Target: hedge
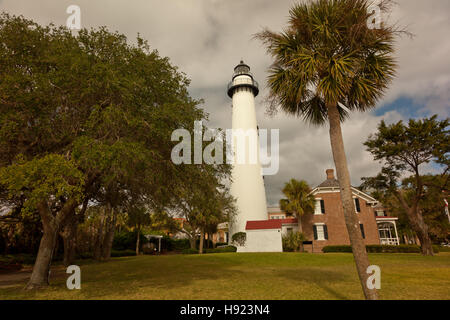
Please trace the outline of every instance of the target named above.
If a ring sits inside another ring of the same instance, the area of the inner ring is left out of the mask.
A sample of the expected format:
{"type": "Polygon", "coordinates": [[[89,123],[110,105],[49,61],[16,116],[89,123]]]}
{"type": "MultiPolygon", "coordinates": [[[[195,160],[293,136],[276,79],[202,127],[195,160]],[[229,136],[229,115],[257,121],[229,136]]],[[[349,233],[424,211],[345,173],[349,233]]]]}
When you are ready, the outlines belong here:
{"type": "MultiPolygon", "coordinates": [[[[421,248],[417,245],[400,245],[396,246],[392,245],[366,245],[366,249],[368,253],[421,253],[421,248]]],[[[331,252],[337,253],[341,252],[352,253],[351,245],[338,245],[334,246],[326,246],[321,249],[325,253],[333,253],[331,252]]],[[[434,245],[432,250],[436,253],[439,253],[439,246],[434,245]]]]}
{"type": "Polygon", "coordinates": [[[111,253],[111,257],[119,257],[134,256],[136,255],[136,251],[132,250],[112,250],[111,253]]]}
{"type": "MultiPolygon", "coordinates": [[[[205,249],[202,251],[206,254],[211,253],[221,253],[236,252],[237,250],[238,249],[234,246],[228,246],[219,248],[211,249],[205,249]]],[[[199,252],[199,250],[195,249],[190,249],[190,248],[182,251],[183,254],[198,254],[199,252]]]]}

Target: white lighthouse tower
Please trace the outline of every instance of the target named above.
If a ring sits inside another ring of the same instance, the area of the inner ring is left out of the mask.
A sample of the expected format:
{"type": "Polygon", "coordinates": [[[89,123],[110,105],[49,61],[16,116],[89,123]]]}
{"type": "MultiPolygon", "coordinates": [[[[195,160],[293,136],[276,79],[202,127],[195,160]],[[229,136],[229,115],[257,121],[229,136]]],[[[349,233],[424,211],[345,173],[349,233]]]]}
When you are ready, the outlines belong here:
{"type": "Polygon", "coordinates": [[[232,221],[230,221],[229,233],[230,243],[233,234],[240,232],[245,232],[247,221],[264,220],[268,218],[267,212],[266,197],[261,165],[259,157],[259,142],[258,131],[255,108],[255,97],[259,94],[258,84],[254,79],[249,66],[242,61],[234,69],[234,73],[231,81],[228,86],[228,95],[232,100],[233,155],[234,159],[232,173],[232,178],[231,193],[237,200],[237,214],[232,221]],[[239,153],[239,139],[234,134],[245,134],[245,161],[242,161],[238,158],[243,155],[239,153]]]}

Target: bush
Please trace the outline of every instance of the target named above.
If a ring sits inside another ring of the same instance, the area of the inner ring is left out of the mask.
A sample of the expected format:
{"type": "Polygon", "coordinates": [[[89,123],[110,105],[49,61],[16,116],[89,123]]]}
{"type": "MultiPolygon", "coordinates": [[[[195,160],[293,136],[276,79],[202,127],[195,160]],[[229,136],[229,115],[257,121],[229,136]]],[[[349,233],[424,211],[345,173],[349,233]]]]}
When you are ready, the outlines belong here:
{"type": "Polygon", "coordinates": [[[190,247],[190,244],[189,239],[174,239],[170,238],[171,248],[169,249],[176,251],[180,251],[191,248],[190,247]]]}
{"type": "Polygon", "coordinates": [[[439,246],[438,248],[440,252],[450,252],[450,247],[443,246],[439,246]]]}
{"type": "Polygon", "coordinates": [[[135,256],[136,254],[137,253],[133,250],[112,250],[111,253],[111,257],[118,257],[135,256]]]}
{"type": "Polygon", "coordinates": [[[217,247],[224,246],[228,246],[228,243],[226,242],[218,242],[214,245],[217,247]]]}
{"type": "MultiPolygon", "coordinates": [[[[391,245],[366,245],[366,249],[368,253],[421,253],[420,246],[416,245],[401,245],[397,246],[391,245]]],[[[337,253],[342,252],[349,253],[353,252],[350,245],[338,245],[336,246],[326,246],[321,249],[325,253],[333,253],[331,252],[337,253]]],[[[438,246],[433,246],[433,251],[436,253],[440,252],[438,246]]]]}
{"type": "Polygon", "coordinates": [[[193,249],[190,248],[182,250],[182,254],[197,254],[200,252],[196,249],[193,249]]]}
{"type": "MultiPolygon", "coordinates": [[[[214,245],[212,241],[213,240],[208,239],[204,239],[203,246],[203,248],[213,248],[214,246],[214,245]]],[[[200,239],[196,239],[196,247],[199,248],[200,239]]]]}
{"type": "Polygon", "coordinates": [[[242,246],[244,246],[246,241],[246,233],[244,232],[239,232],[234,234],[233,233],[232,239],[232,243],[242,246]]]}
{"type": "MultiPolygon", "coordinates": [[[[130,231],[123,231],[115,234],[112,247],[113,250],[121,251],[126,250],[135,250],[136,245],[137,233],[136,231],[128,232],[130,231]]],[[[141,245],[148,242],[147,238],[141,233],[140,236],[140,243],[141,245]]]]}
{"type": "Polygon", "coordinates": [[[238,249],[234,246],[227,246],[225,247],[218,248],[212,249],[206,249],[205,248],[204,253],[221,253],[236,252],[237,250],[238,249]]]}
{"type": "Polygon", "coordinates": [[[290,252],[297,251],[300,247],[300,245],[302,242],[307,240],[304,234],[299,232],[291,232],[286,234],[286,235],[282,237],[282,241],[283,251],[286,252],[290,252]]]}
{"type": "Polygon", "coordinates": [[[0,256],[0,262],[4,263],[5,264],[18,264],[33,265],[37,256],[30,254],[15,254],[13,255],[8,255],[0,256]]]}
{"type": "MultiPolygon", "coordinates": [[[[226,246],[226,247],[210,249],[205,249],[204,248],[203,253],[207,254],[212,253],[223,253],[236,252],[237,250],[238,249],[234,246],[226,246]]],[[[190,249],[190,248],[182,251],[183,254],[198,254],[199,252],[199,250],[195,249],[190,249]]]]}

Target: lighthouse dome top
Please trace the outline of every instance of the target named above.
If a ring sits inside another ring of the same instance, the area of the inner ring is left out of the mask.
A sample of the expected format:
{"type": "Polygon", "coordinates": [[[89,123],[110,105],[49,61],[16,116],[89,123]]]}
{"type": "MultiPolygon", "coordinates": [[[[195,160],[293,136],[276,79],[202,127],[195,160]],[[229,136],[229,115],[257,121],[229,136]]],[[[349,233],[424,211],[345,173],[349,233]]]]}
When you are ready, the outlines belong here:
{"type": "Polygon", "coordinates": [[[255,81],[253,75],[250,71],[250,68],[242,59],[239,64],[234,68],[234,72],[232,77],[232,81],[228,84],[228,88],[227,92],[229,97],[232,97],[236,89],[241,88],[248,88],[253,93],[256,98],[259,92],[259,87],[257,81],[255,81]]]}
{"type": "Polygon", "coordinates": [[[238,76],[243,75],[247,75],[253,78],[253,74],[250,72],[250,68],[247,64],[246,65],[242,59],[240,62],[234,69],[233,79],[238,76]]]}

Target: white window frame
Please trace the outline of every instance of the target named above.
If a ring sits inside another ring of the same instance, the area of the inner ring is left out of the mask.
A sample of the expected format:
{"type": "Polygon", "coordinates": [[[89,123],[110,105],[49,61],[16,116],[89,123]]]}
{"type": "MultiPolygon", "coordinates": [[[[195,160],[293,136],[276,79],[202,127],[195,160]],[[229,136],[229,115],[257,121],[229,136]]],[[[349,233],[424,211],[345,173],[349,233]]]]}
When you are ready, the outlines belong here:
{"type": "Polygon", "coordinates": [[[324,215],[324,212],[323,214],[321,210],[321,206],[320,204],[321,200],[324,200],[321,198],[315,198],[315,206],[314,215],[324,215]]]}
{"type": "Polygon", "coordinates": [[[316,227],[317,236],[317,240],[315,241],[326,241],[325,234],[325,230],[324,228],[325,224],[323,223],[318,223],[314,224],[316,227]],[[323,239],[319,238],[319,227],[321,227],[323,239]]]}

